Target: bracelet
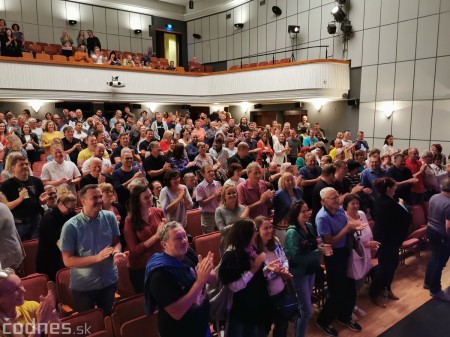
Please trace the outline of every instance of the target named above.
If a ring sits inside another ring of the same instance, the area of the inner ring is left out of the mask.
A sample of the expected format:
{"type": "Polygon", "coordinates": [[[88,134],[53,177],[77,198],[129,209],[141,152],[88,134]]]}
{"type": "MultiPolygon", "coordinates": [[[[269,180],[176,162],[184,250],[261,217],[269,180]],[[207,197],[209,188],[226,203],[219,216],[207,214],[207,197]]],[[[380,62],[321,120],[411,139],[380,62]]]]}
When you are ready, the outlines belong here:
{"type": "Polygon", "coordinates": [[[112,257],[116,256],[114,255],[120,253],[120,251],[115,251],[112,255],[112,257]]]}

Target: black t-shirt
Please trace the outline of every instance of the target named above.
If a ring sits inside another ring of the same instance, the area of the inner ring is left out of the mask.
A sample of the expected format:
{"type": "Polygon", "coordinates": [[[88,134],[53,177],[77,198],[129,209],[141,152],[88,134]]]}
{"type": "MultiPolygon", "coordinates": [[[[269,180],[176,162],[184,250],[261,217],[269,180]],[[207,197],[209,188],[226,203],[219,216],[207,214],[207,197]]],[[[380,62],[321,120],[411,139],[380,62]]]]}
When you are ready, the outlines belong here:
{"type": "Polygon", "coordinates": [[[336,180],[332,183],[332,187],[337,191],[339,195],[342,195],[351,191],[352,186],[350,180],[346,177],[344,177],[343,181],[340,181],[336,180]]]}
{"type": "Polygon", "coordinates": [[[25,218],[32,218],[39,214],[43,213],[43,208],[42,208],[39,200],[39,196],[44,192],[44,187],[42,181],[38,178],[31,176],[27,181],[20,181],[15,178],[11,178],[2,183],[0,189],[5,195],[8,201],[12,201],[16,200],[19,196],[19,192],[22,188],[26,188],[28,191],[28,196],[30,197],[24,199],[20,204],[13,209],[11,211],[14,217],[22,219],[25,218]]]}
{"type": "MultiPolygon", "coordinates": [[[[65,136],[62,140],[64,151],[68,151],[69,150],[76,144],[81,143],[81,142],[79,139],[75,138],[74,137],[71,143],[65,136]]],[[[77,165],[77,161],[80,150],[79,149],[75,149],[74,151],[69,154],[70,160],[77,165]]]]}
{"type": "MultiPolygon", "coordinates": [[[[80,188],[82,188],[87,185],[92,184],[98,184],[98,178],[93,177],[90,173],[83,176],[80,181],[80,188]]],[[[112,183],[112,178],[109,176],[105,176],[105,182],[108,183],[112,183]]]]}
{"type": "Polygon", "coordinates": [[[158,180],[163,184],[165,172],[161,173],[160,175],[154,176],[149,176],[147,172],[151,170],[158,170],[162,169],[164,165],[167,161],[166,157],[162,155],[160,155],[156,158],[152,156],[154,155],[149,155],[149,156],[145,158],[143,163],[143,167],[146,173],[146,176],[149,182],[153,181],[158,180]]]}
{"type": "MultiPolygon", "coordinates": [[[[111,156],[111,160],[112,164],[115,164],[115,158],[118,157],[120,158],[121,156],[121,151],[124,147],[120,145],[113,151],[113,152],[111,156]]],[[[133,152],[133,156],[134,155],[138,153],[136,147],[131,145],[128,145],[130,146],[126,146],[133,152]]]]}
{"type": "Polygon", "coordinates": [[[112,174],[112,184],[117,193],[118,198],[118,202],[126,208],[127,208],[130,196],[130,192],[127,188],[122,185],[131,179],[138,171],[137,167],[132,167],[132,170],[129,172],[123,171],[122,168],[116,169],[112,174]]]}
{"type": "Polygon", "coordinates": [[[150,142],[146,140],[143,140],[139,145],[139,152],[143,150],[146,151],[148,151],[148,149],[150,142]]]}
{"type": "MultiPolygon", "coordinates": [[[[401,182],[412,178],[413,177],[412,173],[410,169],[405,167],[402,171],[394,165],[387,171],[386,176],[392,178],[397,182],[401,182]]],[[[395,193],[395,197],[397,201],[398,198],[404,199],[407,204],[410,201],[411,189],[412,184],[405,184],[397,186],[395,193]]]]}
{"type": "MultiPolygon", "coordinates": [[[[158,321],[158,329],[161,337],[176,337],[180,336],[187,337],[205,337],[208,328],[209,302],[206,293],[200,295],[198,300],[199,304],[194,303],[181,319],[177,320],[174,319],[163,309],[178,300],[189,292],[190,288],[185,287],[168,272],[161,268],[154,271],[151,276],[149,282],[151,295],[159,308],[158,321]]],[[[187,253],[183,261],[194,273],[194,269],[198,262],[194,254],[187,253]]]]}
{"type": "Polygon", "coordinates": [[[330,185],[322,179],[321,179],[315,184],[314,189],[312,195],[312,211],[311,222],[315,224],[315,218],[317,214],[322,207],[320,193],[321,190],[326,187],[332,187],[332,185],[330,185]]]}

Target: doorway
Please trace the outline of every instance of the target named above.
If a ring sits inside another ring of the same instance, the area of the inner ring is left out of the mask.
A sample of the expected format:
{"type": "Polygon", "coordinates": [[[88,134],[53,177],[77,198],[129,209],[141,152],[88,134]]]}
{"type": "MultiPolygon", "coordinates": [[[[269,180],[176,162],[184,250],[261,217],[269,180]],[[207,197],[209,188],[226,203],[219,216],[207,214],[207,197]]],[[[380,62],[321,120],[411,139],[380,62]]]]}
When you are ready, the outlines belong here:
{"type": "Polygon", "coordinates": [[[283,117],[284,123],[289,122],[291,126],[291,128],[296,129],[298,125],[301,121],[301,116],[304,115],[308,116],[308,111],[306,110],[290,110],[288,111],[283,111],[283,117]]]}
{"type": "Polygon", "coordinates": [[[169,31],[161,30],[156,30],[156,53],[159,58],[166,58],[169,62],[174,60],[174,66],[182,66],[182,34],[178,32],[169,31]]]}
{"type": "Polygon", "coordinates": [[[265,125],[271,125],[272,121],[276,120],[277,112],[275,111],[253,111],[250,113],[251,119],[251,121],[255,122],[258,126],[265,127],[265,125]]]}

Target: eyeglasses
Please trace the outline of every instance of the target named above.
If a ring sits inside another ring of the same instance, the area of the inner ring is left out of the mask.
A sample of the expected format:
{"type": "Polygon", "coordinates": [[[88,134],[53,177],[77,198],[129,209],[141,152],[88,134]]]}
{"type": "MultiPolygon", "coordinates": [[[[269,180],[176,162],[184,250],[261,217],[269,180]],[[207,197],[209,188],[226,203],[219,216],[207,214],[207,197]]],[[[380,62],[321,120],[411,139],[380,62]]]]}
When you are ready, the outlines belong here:
{"type": "Polygon", "coordinates": [[[331,197],[327,197],[327,199],[330,199],[335,200],[340,197],[338,196],[340,195],[338,195],[331,197]]]}
{"type": "Polygon", "coordinates": [[[15,274],[15,271],[13,269],[9,268],[4,268],[6,269],[1,269],[0,272],[0,280],[6,279],[9,275],[14,274],[15,274]]]}

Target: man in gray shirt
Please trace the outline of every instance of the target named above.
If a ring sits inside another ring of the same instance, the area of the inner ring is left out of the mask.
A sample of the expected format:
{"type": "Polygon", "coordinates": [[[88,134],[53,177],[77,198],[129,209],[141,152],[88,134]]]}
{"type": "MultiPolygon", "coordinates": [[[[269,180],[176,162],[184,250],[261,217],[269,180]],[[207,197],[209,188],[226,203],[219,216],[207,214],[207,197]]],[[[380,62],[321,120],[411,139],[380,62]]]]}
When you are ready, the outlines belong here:
{"type": "MultiPolygon", "coordinates": [[[[3,201],[0,204],[0,247],[3,247],[0,251],[0,269],[10,268],[17,269],[23,261],[25,254],[18,232],[15,225],[14,218],[10,210],[3,201]]],[[[0,192],[0,199],[2,198],[6,201],[5,196],[0,192]]]]}
{"type": "Polygon", "coordinates": [[[302,139],[298,139],[297,131],[291,128],[290,133],[290,137],[286,139],[287,142],[291,150],[289,154],[288,153],[288,158],[292,165],[295,165],[297,160],[298,154],[301,150],[302,144],[302,139]]]}
{"type": "Polygon", "coordinates": [[[450,178],[446,178],[442,183],[441,188],[441,193],[431,197],[429,204],[429,217],[427,228],[427,236],[430,242],[432,254],[427,267],[425,278],[424,287],[430,289],[430,295],[438,299],[450,302],[450,294],[441,290],[441,281],[442,271],[450,257],[450,178]]]}

